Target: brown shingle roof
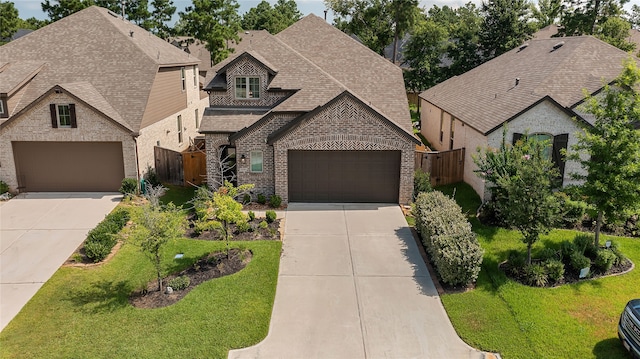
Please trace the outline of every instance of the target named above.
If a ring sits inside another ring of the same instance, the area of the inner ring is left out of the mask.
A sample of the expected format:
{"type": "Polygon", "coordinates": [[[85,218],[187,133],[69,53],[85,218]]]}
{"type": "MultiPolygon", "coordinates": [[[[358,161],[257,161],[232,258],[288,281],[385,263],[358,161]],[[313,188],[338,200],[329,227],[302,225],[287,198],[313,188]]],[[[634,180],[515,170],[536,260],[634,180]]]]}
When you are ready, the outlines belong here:
{"type": "Polygon", "coordinates": [[[461,75],[443,82],[423,92],[420,97],[451,114],[484,134],[491,132],[529,106],[547,95],[565,108],[571,108],[584,98],[583,89],[593,93],[602,87],[604,82],[610,82],[621,72],[623,61],[630,55],[591,36],[581,36],[536,40],[532,40],[522,49],[516,48],[461,75]],[[553,46],[563,42],[562,46],[553,51],[553,46]]]}
{"type": "Polygon", "coordinates": [[[235,52],[228,58],[215,66],[207,77],[206,84],[220,86],[223,79],[214,77],[238,57],[247,52],[277,72],[269,85],[270,89],[297,90],[293,95],[275,107],[272,111],[307,112],[325,104],[346,90],[408,133],[412,133],[412,129],[402,74],[400,69],[369,49],[358,43],[320,18],[314,15],[309,15],[288,28],[274,36],[265,31],[249,31],[242,34],[242,41],[235,46],[235,52]],[[215,78],[216,84],[210,83],[215,78]]]}
{"type": "Polygon", "coordinates": [[[149,94],[159,67],[178,66],[197,64],[199,60],[135,25],[122,19],[106,9],[92,6],[62,19],[21,38],[0,47],[0,61],[16,64],[37,59],[47,64],[30,83],[17,107],[16,113],[57,84],[80,83],[89,83],[94,89],[135,133],[139,130],[149,94]]]}
{"type": "Polygon", "coordinates": [[[205,133],[219,132],[222,133],[234,133],[253,124],[265,115],[269,109],[253,109],[249,110],[227,109],[218,109],[206,108],[203,116],[203,120],[199,129],[200,132],[205,133]]]}
{"type": "Polygon", "coordinates": [[[10,63],[0,63],[0,93],[11,93],[16,90],[25,82],[37,74],[39,70],[43,67],[44,63],[43,61],[20,61],[22,62],[10,63]]]}

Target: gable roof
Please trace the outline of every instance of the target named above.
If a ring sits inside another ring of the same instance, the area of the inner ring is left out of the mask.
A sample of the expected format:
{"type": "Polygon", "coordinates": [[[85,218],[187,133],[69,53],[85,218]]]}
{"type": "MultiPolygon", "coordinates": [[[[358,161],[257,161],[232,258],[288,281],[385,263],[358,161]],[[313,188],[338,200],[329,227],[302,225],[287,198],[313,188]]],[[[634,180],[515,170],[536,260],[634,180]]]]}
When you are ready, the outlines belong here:
{"type": "Polygon", "coordinates": [[[207,75],[207,88],[227,88],[221,84],[225,79],[221,76],[226,68],[243,56],[250,55],[265,66],[273,70],[274,75],[269,84],[270,89],[295,91],[295,93],[274,107],[274,112],[308,112],[327,103],[347,90],[368,106],[374,109],[397,127],[412,135],[412,128],[401,69],[391,63],[315,15],[308,15],[291,26],[274,36],[265,31],[248,31],[240,35],[242,39],[229,58],[214,66],[212,73],[207,75]]]}
{"type": "Polygon", "coordinates": [[[622,69],[623,61],[631,55],[591,36],[572,37],[532,40],[519,48],[514,49],[459,76],[451,78],[423,92],[420,97],[445,111],[486,135],[517,115],[523,110],[547,96],[560,106],[569,109],[579,103],[584,97],[583,90],[593,94],[617,76],[622,69]]]}
{"type": "Polygon", "coordinates": [[[27,35],[0,47],[0,63],[8,63],[12,66],[36,59],[45,63],[45,67],[31,81],[15,109],[16,113],[38,98],[55,85],[73,83],[89,83],[95,93],[90,95],[89,100],[100,98],[100,102],[106,102],[135,133],[139,130],[151,88],[159,68],[163,67],[184,66],[197,64],[199,60],[104,8],[91,6],[35,31],[27,35]]]}

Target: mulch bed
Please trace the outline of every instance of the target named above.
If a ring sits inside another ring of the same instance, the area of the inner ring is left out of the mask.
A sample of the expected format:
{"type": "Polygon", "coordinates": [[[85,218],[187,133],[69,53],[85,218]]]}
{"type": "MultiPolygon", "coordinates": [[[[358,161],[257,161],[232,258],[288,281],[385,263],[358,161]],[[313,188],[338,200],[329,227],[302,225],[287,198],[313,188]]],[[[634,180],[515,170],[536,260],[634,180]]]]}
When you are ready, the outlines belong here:
{"type": "Polygon", "coordinates": [[[262,204],[255,202],[249,202],[251,203],[243,204],[243,210],[261,211],[274,210],[281,211],[286,209],[287,205],[286,204],[279,206],[281,207],[275,208],[272,207],[268,204],[262,204]]]}
{"type": "MultiPolygon", "coordinates": [[[[257,225],[265,219],[256,217],[254,220],[249,222],[250,226],[252,227],[251,231],[243,232],[242,233],[238,231],[235,224],[230,224],[229,226],[233,234],[231,238],[232,241],[274,240],[279,240],[281,237],[280,229],[281,219],[277,219],[273,222],[268,224],[267,228],[261,228],[257,225]]],[[[199,234],[194,230],[194,221],[196,220],[195,213],[188,216],[189,226],[184,235],[189,238],[203,240],[223,240],[221,233],[217,230],[208,231],[204,231],[199,234]]]]}
{"type": "Polygon", "coordinates": [[[174,291],[170,294],[158,291],[158,287],[157,279],[149,282],[146,289],[142,291],[134,293],[129,299],[130,303],[135,307],[140,308],[159,308],[171,305],[179,301],[198,285],[209,280],[233,274],[243,269],[252,260],[252,252],[248,250],[230,249],[228,259],[225,252],[212,253],[205,257],[198,260],[195,264],[179,273],[173,274],[163,279],[163,288],[165,288],[168,282],[172,279],[179,276],[188,276],[190,280],[190,284],[186,289],[174,291]]]}
{"type": "MultiPolygon", "coordinates": [[[[565,284],[571,284],[611,276],[613,276],[625,273],[633,269],[634,264],[628,259],[618,265],[613,266],[610,270],[605,273],[603,273],[596,271],[590,271],[589,277],[580,279],[578,273],[575,273],[569,269],[565,263],[565,272],[564,279],[556,283],[550,283],[545,286],[539,288],[549,288],[558,287],[565,284]]],[[[499,268],[509,278],[524,285],[528,285],[523,271],[520,271],[516,274],[507,260],[506,261],[499,264],[499,268]]],[[[536,263],[533,259],[532,262],[536,263]]]]}

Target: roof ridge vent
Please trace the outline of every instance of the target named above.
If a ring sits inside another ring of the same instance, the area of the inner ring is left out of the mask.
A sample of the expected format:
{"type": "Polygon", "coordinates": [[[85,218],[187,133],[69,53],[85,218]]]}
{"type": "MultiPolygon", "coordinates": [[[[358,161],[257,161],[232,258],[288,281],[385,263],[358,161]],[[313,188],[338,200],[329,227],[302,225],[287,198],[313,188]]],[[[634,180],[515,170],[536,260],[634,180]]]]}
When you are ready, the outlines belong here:
{"type": "Polygon", "coordinates": [[[553,46],[552,51],[555,51],[564,45],[566,43],[563,41],[561,41],[557,43],[553,46]]]}
{"type": "Polygon", "coordinates": [[[119,16],[119,15],[109,10],[108,9],[107,13],[112,16],[118,18],[119,16]]]}
{"type": "Polygon", "coordinates": [[[519,48],[518,52],[522,51],[528,47],[529,45],[529,43],[526,43],[522,44],[519,48]]]}

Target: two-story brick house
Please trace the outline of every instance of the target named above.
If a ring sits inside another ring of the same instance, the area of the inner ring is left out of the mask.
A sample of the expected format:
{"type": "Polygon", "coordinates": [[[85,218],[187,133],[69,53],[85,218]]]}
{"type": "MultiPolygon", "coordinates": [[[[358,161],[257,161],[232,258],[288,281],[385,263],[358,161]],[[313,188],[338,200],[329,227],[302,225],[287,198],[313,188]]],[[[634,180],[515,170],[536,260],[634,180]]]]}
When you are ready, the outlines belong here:
{"type": "Polygon", "coordinates": [[[117,191],[124,177],[139,178],[149,167],[154,168],[154,145],[178,151],[184,150],[197,135],[197,128],[208,101],[199,80],[197,64],[199,60],[106,9],[92,6],[0,47],[0,180],[5,181],[13,191],[117,191]]]}
{"type": "Polygon", "coordinates": [[[200,131],[206,136],[208,181],[211,186],[221,182],[220,159],[235,153],[237,180],[239,184],[252,183],[256,185],[254,193],[277,194],[286,202],[377,202],[406,203],[410,201],[413,187],[413,150],[417,141],[413,135],[401,70],[397,67],[316,16],[310,15],[274,36],[264,31],[246,32],[230,57],[213,68],[206,81],[210,104],[206,111],[200,131]]]}

